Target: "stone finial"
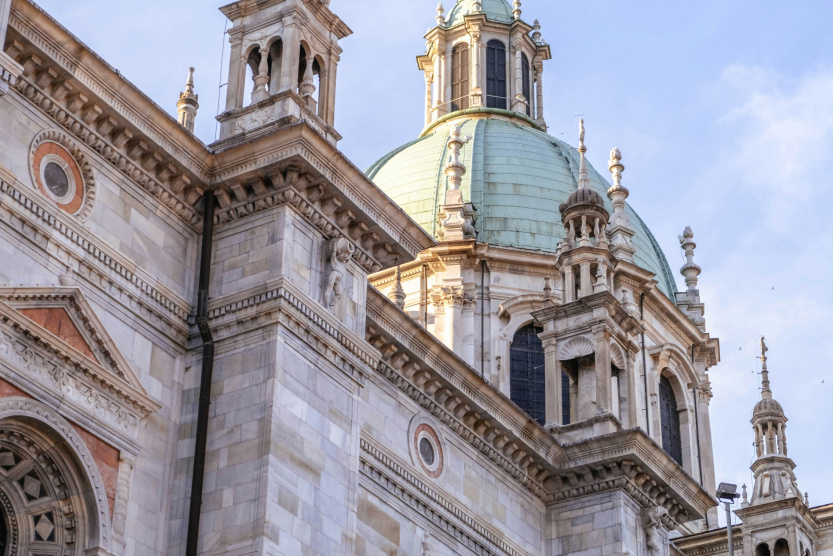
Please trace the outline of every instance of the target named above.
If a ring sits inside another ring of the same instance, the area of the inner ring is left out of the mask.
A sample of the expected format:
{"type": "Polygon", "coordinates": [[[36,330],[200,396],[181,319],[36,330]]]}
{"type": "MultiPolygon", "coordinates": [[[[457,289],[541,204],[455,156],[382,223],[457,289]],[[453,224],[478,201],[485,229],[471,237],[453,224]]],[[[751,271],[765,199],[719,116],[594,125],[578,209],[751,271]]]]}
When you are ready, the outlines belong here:
{"type": "Polygon", "coordinates": [[[549,277],[546,277],[545,279],[543,291],[544,291],[544,295],[545,299],[549,299],[551,298],[552,290],[549,277]]]}
{"type": "Polygon", "coordinates": [[[808,492],[805,492],[804,499],[805,506],[809,508],[810,506],[809,500],[809,496],[808,492]]]}
{"type": "Polygon", "coordinates": [[[445,23],[445,19],[444,15],[445,11],[443,7],[442,2],[439,2],[436,9],[436,25],[442,27],[445,23]]]}
{"type": "Polygon", "coordinates": [[[178,121],[180,125],[188,131],[193,133],[195,124],[195,120],[199,106],[198,101],[198,96],[195,92],[194,81],[194,76],[195,68],[190,67],[186,83],[185,90],[180,94],[180,98],[177,104],[178,112],[178,121]]]}
{"type": "Polygon", "coordinates": [[[532,35],[533,41],[538,45],[542,44],[541,38],[542,40],[541,26],[540,21],[536,19],[533,26],[534,30],[532,35]]]}
{"type": "Polygon", "coordinates": [[[405,309],[406,294],[402,285],[401,266],[396,267],[395,284],[388,296],[401,311],[405,309]]]}
{"type": "Polygon", "coordinates": [[[445,172],[450,184],[449,191],[456,191],[460,189],[463,177],[467,171],[466,167],[460,160],[460,152],[463,146],[471,140],[471,136],[461,137],[461,125],[454,125],[451,129],[448,144],[448,148],[450,152],[449,160],[445,167],[445,172]]]}
{"type": "Polygon", "coordinates": [[[521,0],[514,0],[513,7],[513,15],[515,20],[520,20],[522,14],[521,5],[521,0]]]}
{"type": "Polygon", "coordinates": [[[480,1],[481,0],[475,0],[473,4],[473,13],[480,13],[482,10],[482,5],[480,1]]]}
{"type": "Polygon", "coordinates": [[[747,485],[743,483],[742,488],[742,499],[741,506],[744,508],[748,506],[749,505],[747,489],[747,485]]]}
{"type": "Polygon", "coordinates": [[[762,399],[772,399],[772,394],[768,373],[767,362],[768,359],[766,355],[769,349],[765,341],[765,337],[761,336],[760,345],[762,368],[761,377],[762,375],[762,399]]]}
{"type": "Polygon", "coordinates": [[[693,240],[694,235],[691,227],[686,227],[683,233],[679,238],[682,249],[684,250],[687,262],[680,270],[681,274],[685,277],[686,284],[688,288],[688,292],[692,293],[696,291],[698,283],[698,277],[702,271],[701,267],[694,263],[694,251],[697,245],[693,240]]]}
{"type": "Polygon", "coordinates": [[[585,128],[584,119],[580,119],[580,131],[578,152],[580,153],[580,161],[578,185],[579,189],[590,189],[590,182],[587,169],[586,158],[587,146],[586,148],[585,141],[586,130],[585,128]]]}

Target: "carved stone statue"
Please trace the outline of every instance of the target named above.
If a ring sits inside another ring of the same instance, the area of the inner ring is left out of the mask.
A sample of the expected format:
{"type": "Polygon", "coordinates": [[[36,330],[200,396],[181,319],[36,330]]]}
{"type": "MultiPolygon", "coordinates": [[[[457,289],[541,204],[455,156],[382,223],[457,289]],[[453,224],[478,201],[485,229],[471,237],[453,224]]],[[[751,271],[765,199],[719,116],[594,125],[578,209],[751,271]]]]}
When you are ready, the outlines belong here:
{"type": "Polygon", "coordinates": [[[326,255],[329,268],[324,293],[324,304],[332,310],[343,296],[344,292],[342,283],[347,273],[347,264],[351,258],[355,251],[355,246],[348,240],[344,238],[336,238],[327,243],[326,250],[326,255]]]}

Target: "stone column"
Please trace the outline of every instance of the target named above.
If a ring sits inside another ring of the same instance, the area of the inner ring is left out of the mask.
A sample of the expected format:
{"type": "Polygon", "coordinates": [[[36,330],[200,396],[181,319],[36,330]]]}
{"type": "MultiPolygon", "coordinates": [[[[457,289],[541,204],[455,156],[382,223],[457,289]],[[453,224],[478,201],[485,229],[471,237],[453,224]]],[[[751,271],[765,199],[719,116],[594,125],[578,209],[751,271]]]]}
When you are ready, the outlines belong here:
{"type": "Polygon", "coordinates": [[[588,420],[598,414],[598,377],[594,361],[588,357],[581,359],[578,364],[578,406],[576,414],[578,421],[588,420]]]}
{"type": "Polygon", "coordinates": [[[247,62],[243,54],[242,47],[242,40],[240,36],[230,37],[230,46],[231,50],[230,57],[231,61],[229,79],[226,92],[227,96],[226,101],[226,111],[236,110],[242,108],[244,103],[246,66],[247,62]]]}
{"type": "MultiPolygon", "coordinates": [[[[699,452],[702,469],[702,481],[705,489],[710,493],[716,491],[716,483],[713,448],[712,435],[710,421],[709,407],[712,396],[712,392],[710,387],[707,385],[697,390],[698,400],[698,409],[700,440],[699,452]]],[[[710,524],[716,526],[718,518],[718,508],[713,508],[707,512],[710,524]]]]}
{"type": "Polygon", "coordinates": [[[426,91],[425,98],[425,125],[426,127],[432,122],[433,101],[432,97],[433,73],[426,71],[425,74],[426,91]]]}
{"type": "Polygon", "coordinates": [[[445,331],[446,337],[446,345],[456,353],[462,356],[463,350],[463,326],[462,322],[463,296],[462,288],[453,288],[452,291],[446,294],[446,327],[445,331]]]}
{"type": "Polygon", "coordinates": [[[300,65],[300,41],[297,36],[299,32],[294,21],[290,18],[286,23],[284,28],[283,47],[283,60],[281,68],[281,77],[280,81],[281,87],[281,92],[289,90],[297,93],[298,79],[298,72],[300,65]]]}
{"type": "MultiPolygon", "coordinates": [[[[334,122],[336,101],[337,75],[338,62],[340,61],[340,57],[335,51],[331,50],[330,57],[329,67],[327,71],[328,82],[326,99],[327,103],[325,121],[329,126],[333,126],[334,122]]],[[[319,101],[322,97],[319,94],[319,101]]]]}
{"type": "Polygon", "coordinates": [[[471,88],[470,103],[471,107],[480,107],[484,106],[482,88],[482,74],[481,70],[482,50],[481,35],[478,27],[471,35],[472,40],[471,45],[471,88]]]}
{"type": "Polygon", "coordinates": [[[572,266],[566,265],[564,268],[564,303],[568,303],[576,301],[575,296],[575,277],[572,266]]]}
{"type": "Polygon", "coordinates": [[[557,354],[557,340],[553,332],[542,334],[542,340],[545,356],[545,423],[547,427],[558,425],[563,425],[562,418],[562,383],[561,376],[562,372],[561,363],[558,359],[557,354]]]}
{"type": "Polygon", "coordinates": [[[475,292],[471,291],[464,291],[462,294],[462,330],[457,332],[460,337],[461,347],[460,351],[455,350],[470,366],[475,367],[475,314],[477,302],[475,292]]]}
{"type": "Polygon", "coordinates": [[[321,119],[326,122],[327,117],[329,92],[329,77],[327,68],[322,68],[319,77],[320,82],[318,114],[321,119]]]}
{"type": "Polygon", "coordinates": [[[638,351],[627,350],[625,354],[626,356],[626,368],[625,372],[626,388],[626,395],[627,397],[623,412],[623,425],[626,428],[639,428],[638,404],[637,399],[637,362],[638,351]]]}
{"type": "Polygon", "coordinates": [[[523,92],[523,74],[522,51],[520,42],[514,44],[515,56],[515,97],[518,101],[522,98],[523,92]]]}
{"type": "Polygon", "coordinates": [[[582,262],[580,265],[580,297],[585,297],[593,294],[593,287],[591,279],[591,262],[582,262]]]}
{"type": "Polygon", "coordinates": [[[612,380],[610,354],[610,335],[605,325],[600,325],[592,328],[594,336],[595,344],[595,369],[597,377],[596,382],[597,394],[596,392],[597,406],[599,411],[612,411],[612,399],[611,384],[612,380]]]}
{"type": "Polygon", "coordinates": [[[536,122],[540,125],[545,125],[544,110],[543,83],[543,64],[539,61],[535,67],[536,100],[536,122]]]}

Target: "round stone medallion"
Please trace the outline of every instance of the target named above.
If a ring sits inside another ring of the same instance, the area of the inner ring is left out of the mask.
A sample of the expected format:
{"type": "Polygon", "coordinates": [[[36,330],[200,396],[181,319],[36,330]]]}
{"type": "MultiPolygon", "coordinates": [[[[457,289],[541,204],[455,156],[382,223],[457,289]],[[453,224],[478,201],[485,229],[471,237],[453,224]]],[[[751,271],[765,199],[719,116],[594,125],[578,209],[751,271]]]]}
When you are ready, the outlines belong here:
{"type": "Polygon", "coordinates": [[[57,130],[45,130],[37,135],[32,145],[30,153],[30,171],[34,187],[62,211],[83,220],[88,217],[93,207],[96,187],[92,169],[78,145],[62,132],[57,130]]]}
{"type": "Polygon", "coordinates": [[[439,437],[433,427],[426,423],[422,423],[417,426],[414,434],[413,443],[413,447],[416,459],[423,470],[428,476],[434,479],[439,478],[442,474],[444,466],[444,452],[439,437]]]}

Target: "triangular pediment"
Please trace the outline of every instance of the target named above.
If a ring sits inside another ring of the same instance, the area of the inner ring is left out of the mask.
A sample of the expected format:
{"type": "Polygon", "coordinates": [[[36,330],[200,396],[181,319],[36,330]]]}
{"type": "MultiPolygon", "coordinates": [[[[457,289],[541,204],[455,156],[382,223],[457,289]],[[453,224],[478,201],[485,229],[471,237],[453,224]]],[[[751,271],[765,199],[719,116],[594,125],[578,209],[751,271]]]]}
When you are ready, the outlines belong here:
{"type": "Polygon", "coordinates": [[[78,287],[0,287],[0,315],[7,315],[32,334],[48,339],[49,343],[58,346],[70,357],[81,362],[86,362],[107,372],[113,382],[123,382],[142,394],[146,394],[138,378],[115,346],[106,330],[78,287]]]}

